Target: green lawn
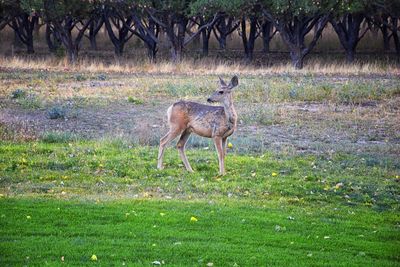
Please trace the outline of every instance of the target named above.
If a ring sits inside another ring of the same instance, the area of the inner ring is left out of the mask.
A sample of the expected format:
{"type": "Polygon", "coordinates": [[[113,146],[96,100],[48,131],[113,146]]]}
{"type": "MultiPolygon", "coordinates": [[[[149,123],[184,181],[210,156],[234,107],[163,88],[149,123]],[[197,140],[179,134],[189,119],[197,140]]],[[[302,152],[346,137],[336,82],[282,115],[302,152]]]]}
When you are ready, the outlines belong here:
{"type": "Polygon", "coordinates": [[[196,172],[191,174],[184,171],[175,149],[167,149],[165,159],[166,169],[162,171],[155,170],[157,149],[150,147],[133,147],[123,142],[98,141],[88,142],[79,141],[68,143],[29,142],[25,143],[0,143],[0,266],[45,265],[60,265],[63,259],[66,265],[149,266],[156,260],[167,266],[244,266],[323,266],[398,266],[400,260],[399,159],[368,155],[331,154],[322,156],[302,155],[294,156],[269,153],[265,154],[243,155],[231,151],[226,160],[227,176],[217,176],[217,162],[215,151],[200,149],[189,150],[188,156],[196,172]],[[97,261],[90,260],[96,254],[97,261]]]}
{"type": "Polygon", "coordinates": [[[309,266],[314,265],[363,266],[367,265],[386,266],[397,265],[399,258],[399,243],[398,216],[387,212],[378,213],[364,208],[335,207],[269,205],[267,200],[264,207],[258,203],[225,202],[209,203],[205,201],[195,202],[140,200],[112,201],[103,203],[57,200],[7,199],[1,201],[1,265],[29,265],[60,264],[63,255],[65,264],[78,265],[92,264],[90,259],[93,254],[97,256],[97,264],[108,265],[149,265],[154,261],[164,261],[166,265],[204,266],[211,261],[216,266],[259,266],[272,265],[309,266]],[[189,220],[193,216],[199,220],[195,222],[189,220]]]}

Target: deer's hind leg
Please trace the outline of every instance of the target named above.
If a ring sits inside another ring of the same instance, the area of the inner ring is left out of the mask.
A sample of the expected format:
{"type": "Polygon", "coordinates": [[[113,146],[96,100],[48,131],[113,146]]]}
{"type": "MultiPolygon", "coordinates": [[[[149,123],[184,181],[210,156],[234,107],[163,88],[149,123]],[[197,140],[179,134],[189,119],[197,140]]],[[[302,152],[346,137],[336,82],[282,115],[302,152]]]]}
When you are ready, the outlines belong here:
{"type": "Polygon", "coordinates": [[[193,172],[193,169],[192,169],[185,153],[185,146],[190,136],[191,132],[187,130],[185,130],[180,137],[179,142],[178,140],[177,146],[180,156],[184,164],[187,171],[192,172],[193,172]]]}
{"type": "Polygon", "coordinates": [[[163,170],[163,165],[162,163],[164,151],[167,144],[178,136],[182,131],[181,129],[175,129],[171,128],[169,132],[163,137],[160,139],[160,143],[158,157],[158,161],[157,168],[161,170],[162,168],[163,170]]]}

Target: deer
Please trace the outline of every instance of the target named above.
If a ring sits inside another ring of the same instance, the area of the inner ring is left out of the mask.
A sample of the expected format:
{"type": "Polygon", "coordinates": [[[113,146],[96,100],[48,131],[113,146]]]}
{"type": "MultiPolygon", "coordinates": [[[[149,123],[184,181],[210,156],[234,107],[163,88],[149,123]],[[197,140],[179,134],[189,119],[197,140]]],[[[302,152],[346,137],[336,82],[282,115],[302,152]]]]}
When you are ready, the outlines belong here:
{"type": "Polygon", "coordinates": [[[233,134],[237,128],[237,114],[233,104],[233,98],[232,89],[238,85],[238,77],[234,75],[229,84],[226,84],[223,79],[219,77],[220,88],[213,93],[207,100],[208,103],[221,103],[222,106],[205,105],[199,103],[181,100],[171,105],[167,110],[167,119],[169,127],[168,133],[160,139],[158,158],[158,169],[163,170],[163,156],[166,145],[177,137],[180,136],[176,146],[180,156],[187,171],[194,172],[185,153],[185,146],[191,134],[194,133],[202,137],[212,138],[218,155],[219,167],[219,175],[225,175],[224,160],[226,153],[227,138],[233,134]]]}

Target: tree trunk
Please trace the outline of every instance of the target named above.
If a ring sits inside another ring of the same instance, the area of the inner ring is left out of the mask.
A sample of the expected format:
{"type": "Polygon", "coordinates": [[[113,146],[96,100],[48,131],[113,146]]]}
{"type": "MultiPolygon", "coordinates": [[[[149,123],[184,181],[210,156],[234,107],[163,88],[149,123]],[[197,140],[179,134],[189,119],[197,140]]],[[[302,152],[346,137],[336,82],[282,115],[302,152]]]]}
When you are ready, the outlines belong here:
{"type": "Polygon", "coordinates": [[[209,34],[208,36],[207,31],[205,28],[202,32],[201,36],[202,42],[202,54],[204,57],[208,56],[209,50],[209,34]]]}
{"type": "Polygon", "coordinates": [[[23,46],[23,41],[22,43],[21,39],[16,31],[14,31],[14,35],[13,46],[16,48],[22,48],[23,46]]]}
{"type": "Polygon", "coordinates": [[[120,42],[116,44],[114,44],[114,49],[116,57],[119,59],[123,56],[124,48],[125,43],[121,42],[120,42]]]}
{"type": "Polygon", "coordinates": [[[290,52],[290,53],[292,64],[295,69],[302,69],[303,67],[304,56],[300,49],[297,50],[293,51],[290,52]]]}
{"type": "Polygon", "coordinates": [[[218,37],[219,46],[221,50],[225,50],[226,48],[226,37],[227,37],[226,33],[227,29],[225,19],[223,19],[222,18],[221,23],[218,28],[220,32],[219,39],[218,37]]]}
{"type": "Polygon", "coordinates": [[[148,58],[151,63],[154,63],[156,61],[156,57],[157,51],[156,46],[150,47],[152,46],[148,46],[147,48],[147,52],[148,58]]]}
{"type": "Polygon", "coordinates": [[[54,32],[53,28],[52,30],[50,24],[46,24],[46,30],[45,35],[47,44],[50,52],[54,53],[60,46],[61,44],[61,42],[57,36],[56,32],[54,32]]]}
{"type": "Polygon", "coordinates": [[[103,18],[96,18],[90,23],[89,28],[89,34],[88,38],[90,42],[90,46],[92,50],[96,51],[98,49],[97,44],[96,38],[98,33],[102,26],[104,21],[103,22],[103,18]]]}
{"type": "Polygon", "coordinates": [[[250,24],[250,28],[249,35],[247,38],[246,21],[246,17],[243,17],[241,23],[241,36],[245,54],[245,58],[247,62],[251,62],[253,59],[254,46],[255,44],[257,29],[257,18],[254,16],[250,16],[249,18],[250,24]]]}
{"type": "Polygon", "coordinates": [[[150,34],[143,30],[143,37],[148,37],[144,39],[148,50],[148,57],[150,61],[150,62],[154,63],[156,60],[157,50],[158,52],[157,46],[157,42],[149,35],[151,34],[152,36],[153,34],[154,38],[158,38],[159,31],[159,27],[158,26],[153,20],[154,19],[149,18],[148,21],[148,29],[150,32],[150,34]]]}
{"type": "Polygon", "coordinates": [[[46,42],[48,46],[50,52],[54,52],[56,49],[51,37],[52,35],[52,33],[51,28],[49,24],[46,24],[46,30],[45,34],[46,42]]]}
{"type": "Polygon", "coordinates": [[[175,34],[175,29],[173,25],[173,23],[171,28],[166,29],[167,33],[166,31],[168,37],[171,44],[171,57],[172,61],[176,63],[181,61],[183,57],[184,40],[185,36],[186,29],[188,21],[184,16],[182,16],[178,18],[176,23],[177,27],[177,34],[175,34]]]}
{"type": "Polygon", "coordinates": [[[67,51],[68,59],[67,57],[69,64],[74,65],[75,65],[76,62],[78,57],[78,50],[73,47],[69,47],[68,49],[67,47],[67,51]]]}
{"type": "Polygon", "coordinates": [[[383,40],[383,47],[384,51],[390,51],[390,43],[388,29],[387,25],[388,21],[387,17],[383,17],[382,20],[383,20],[383,24],[381,28],[383,40]]]}
{"type": "Polygon", "coordinates": [[[89,30],[89,36],[90,46],[92,50],[96,51],[97,49],[96,35],[95,30],[95,21],[93,21],[90,23],[89,30]]]}
{"type": "Polygon", "coordinates": [[[237,24],[233,25],[234,19],[231,17],[228,18],[228,22],[226,17],[224,17],[218,21],[213,29],[214,34],[219,44],[219,46],[221,50],[225,50],[227,46],[227,36],[228,36],[235,30],[239,27],[239,24],[237,24]]]}
{"type": "Polygon", "coordinates": [[[270,51],[270,42],[271,38],[270,33],[271,35],[272,26],[273,24],[269,21],[265,21],[262,25],[262,30],[263,48],[263,52],[265,53],[269,53],[270,51]]]}
{"type": "Polygon", "coordinates": [[[392,30],[392,34],[395,46],[396,52],[398,59],[399,61],[400,59],[400,42],[398,34],[398,29],[397,31],[398,25],[398,18],[396,17],[392,17],[392,25],[393,23],[392,30]]]}
{"type": "Polygon", "coordinates": [[[26,47],[27,45],[27,53],[29,54],[33,54],[34,52],[33,42],[33,38],[30,38],[33,36],[29,36],[31,37],[28,37],[26,47]]]}
{"type": "MultiPolygon", "coordinates": [[[[204,28],[201,33],[202,45],[202,53],[203,57],[204,57],[208,56],[209,50],[209,42],[210,36],[212,29],[204,28]]],[[[204,19],[201,16],[200,21],[200,25],[204,25],[205,23],[204,19]]]]}
{"type": "Polygon", "coordinates": [[[41,26],[42,26],[44,25],[40,23],[39,18],[36,24],[35,22],[34,29],[34,34],[36,38],[39,38],[40,36],[40,30],[41,26]]]}
{"type": "Polygon", "coordinates": [[[90,41],[90,46],[92,50],[96,51],[98,50],[97,45],[96,36],[94,35],[90,35],[89,39],[90,41]]]}
{"type": "Polygon", "coordinates": [[[250,28],[248,44],[248,52],[249,54],[248,59],[250,63],[253,59],[253,55],[255,44],[255,43],[257,36],[256,37],[257,31],[257,18],[253,16],[251,16],[250,19],[250,28]]]}
{"type": "Polygon", "coordinates": [[[346,49],[346,59],[347,63],[351,63],[354,62],[355,56],[355,49],[348,48],[350,49],[346,49]]]}

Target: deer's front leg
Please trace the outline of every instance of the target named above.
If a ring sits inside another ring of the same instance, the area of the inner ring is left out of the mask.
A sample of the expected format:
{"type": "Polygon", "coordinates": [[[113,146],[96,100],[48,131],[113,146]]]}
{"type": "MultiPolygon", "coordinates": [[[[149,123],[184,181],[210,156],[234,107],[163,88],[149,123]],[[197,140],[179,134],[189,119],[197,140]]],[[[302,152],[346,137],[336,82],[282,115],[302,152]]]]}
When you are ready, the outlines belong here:
{"type": "Polygon", "coordinates": [[[216,149],[218,154],[219,166],[219,171],[220,175],[224,175],[225,174],[224,165],[224,154],[223,141],[221,137],[215,137],[213,138],[216,149]]]}
{"type": "Polygon", "coordinates": [[[227,144],[226,146],[227,141],[227,137],[224,137],[222,140],[222,145],[224,154],[224,158],[226,156],[227,148],[227,144]]]}

